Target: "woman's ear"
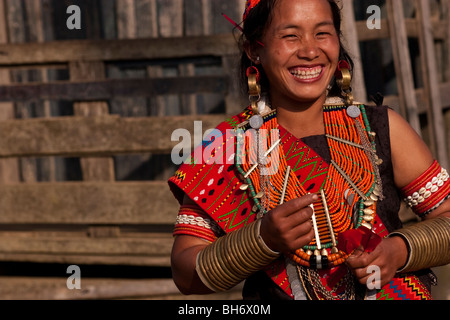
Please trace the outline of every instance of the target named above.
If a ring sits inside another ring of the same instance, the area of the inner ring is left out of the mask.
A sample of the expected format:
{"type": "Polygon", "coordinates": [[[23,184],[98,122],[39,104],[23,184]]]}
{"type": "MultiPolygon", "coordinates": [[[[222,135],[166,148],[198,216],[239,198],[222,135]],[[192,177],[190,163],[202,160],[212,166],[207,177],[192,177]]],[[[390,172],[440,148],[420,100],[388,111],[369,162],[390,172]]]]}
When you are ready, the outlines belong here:
{"type": "Polygon", "coordinates": [[[261,62],[258,46],[253,45],[251,44],[247,41],[245,41],[244,45],[244,49],[246,53],[248,58],[256,65],[259,65],[261,62]]]}

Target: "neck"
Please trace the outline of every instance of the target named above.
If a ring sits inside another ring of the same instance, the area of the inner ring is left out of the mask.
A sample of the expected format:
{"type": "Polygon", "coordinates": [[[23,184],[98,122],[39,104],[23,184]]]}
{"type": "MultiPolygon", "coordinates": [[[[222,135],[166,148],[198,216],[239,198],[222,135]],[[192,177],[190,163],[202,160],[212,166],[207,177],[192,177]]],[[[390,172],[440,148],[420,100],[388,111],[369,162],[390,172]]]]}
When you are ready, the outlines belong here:
{"type": "Polygon", "coordinates": [[[280,104],[273,103],[273,105],[277,110],[277,117],[278,123],[282,126],[298,139],[310,136],[321,135],[325,133],[323,118],[323,106],[327,97],[324,96],[313,102],[309,103],[303,103],[299,102],[294,105],[280,104]]]}

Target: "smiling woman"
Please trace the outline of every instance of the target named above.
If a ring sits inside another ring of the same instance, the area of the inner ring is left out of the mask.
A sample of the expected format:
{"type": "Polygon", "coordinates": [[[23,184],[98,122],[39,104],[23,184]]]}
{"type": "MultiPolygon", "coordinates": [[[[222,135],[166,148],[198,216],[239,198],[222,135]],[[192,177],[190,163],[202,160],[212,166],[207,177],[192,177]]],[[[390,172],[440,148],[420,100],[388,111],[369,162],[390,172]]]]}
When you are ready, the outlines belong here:
{"type": "Polygon", "coordinates": [[[273,11],[272,21],[266,29],[262,38],[265,47],[247,45],[246,52],[250,60],[257,65],[261,64],[269,80],[271,101],[273,105],[282,106],[287,110],[298,110],[300,101],[305,104],[305,109],[309,109],[310,102],[315,101],[322,106],[325,101],[325,90],[330,82],[336,70],[340,52],[339,37],[334,26],[331,8],[327,1],[319,1],[306,3],[295,1],[291,2],[281,2],[273,11]]]}
{"type": "Polygon", "coordinates": [[[449,263],[450,235],[450,180],[446,171],[436,162],[425,144],[402,118],[385,106],[367,106],[354,101],[351,86],[353,64],[341,41],[341,19],[339,6],[332,0],[248,0],[246,6],[240,44],[242,49],[241,68],[244,89],[248,90],[251,105],[216,128],[225,138],[218,146],[217,141],[204,141],[188,162],[181,166],[168,183],[181,206],[174,232],[175,240],[172,252],[172,270],[174,280],[181,292],[187,294],[225,291],[245,280],[243,298],[248,299],[431,299],[430,288],[434,278],[429,268],[449,263]],[[424,221],[413,228],[403,229],[398,214],[403,198],[424,221]],[[250,160],[224,164],[214,161],[232,150],[237,155],[250,160]]]}

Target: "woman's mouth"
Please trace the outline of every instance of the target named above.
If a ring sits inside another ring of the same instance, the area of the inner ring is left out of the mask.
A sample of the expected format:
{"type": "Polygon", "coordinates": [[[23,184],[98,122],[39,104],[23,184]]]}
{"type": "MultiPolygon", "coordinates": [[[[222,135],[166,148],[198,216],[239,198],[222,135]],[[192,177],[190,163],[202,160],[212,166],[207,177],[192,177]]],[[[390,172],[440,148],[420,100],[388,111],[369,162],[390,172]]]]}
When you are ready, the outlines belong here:
{"type": "Polygon", "coordinates": [[[323,66],[317,66],[313,67],[299,67],[293,68],[289,70],[292,75],[298,80],[303,81],[313,81],[319,79],[321,75],[324,68],[323,66]]]}

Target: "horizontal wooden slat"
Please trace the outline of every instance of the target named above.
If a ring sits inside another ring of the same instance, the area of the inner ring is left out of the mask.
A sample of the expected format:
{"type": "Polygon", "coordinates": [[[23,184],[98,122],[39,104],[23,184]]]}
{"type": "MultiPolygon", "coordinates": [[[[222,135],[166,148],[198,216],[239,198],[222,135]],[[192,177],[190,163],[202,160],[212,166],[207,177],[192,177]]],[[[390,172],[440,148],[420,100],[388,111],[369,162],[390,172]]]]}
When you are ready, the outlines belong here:
{"type": "MultiPolygon", "coordinates": [[[[238,52],[236,40],[231,33],[217,35],[205,36],[147,39],[105,40],[83,40],[57,41],[41,43],[7,44],[0,45],[0,65],[46,64],[57,63],[66,63],[70,61],[111,61],[165,59],[205,56],[218,56],[233,55],[238,52]]],[[[382,28],[371,30],[366,27],[366,20],[356,22],[359,33],[359,40],[364,41],[389,37],[386,21],[382,20],[382,28]]],[[[409,37],[417,37],[418,33],[415,19],[407,19],[406,23],[409,37]]],[[[434,22],[434,34],[436,38],[442,38],[445,33],[445,23],[439,22],[434,22]]]]}
{"type": "Polygon", "coordinates": [[[134,182],[100,183],[83,182],[77,183],[47,183],[0,185],[0,206],[1,210],[0,219],[0,224],[105,224],[109,225],[132,224],[174,224],[178,209],[178,205],[169,190],[167,182],[134,182]]]}
{"type": "MultiPolygon", "coordinates": [[[[182,141],[171,141],[172,133],[178,129],[186,129],[191,135],[191,146],[194,142],[194,120],[202,123],[201,133],[216,126],[228,117],[224,115],[207,115],[205,116],[183,116],[155,118],[151,117],[139,118],[122,118],[118,116],[109,116],[88,118],[84,117],[69,117],[13,120],[1,122],[0,129],[0,157],[33,157],[56,156],[108,156],[133,153],[153,153],[168,154],[182,141]]],[[[442,102],[443,108],[450,107],[449,101],[450,83],[441,84],[442,102]]],[[[398,102],[396,97],[386,97],[386,103],[394,107],[398,102]]],[[[416,93],[418,101],[423,101],[422,90],[418,89],[416,93]]],[[[420,112],[425,112],[424,104],[420,103],[420,112]]],[[[184,141],[187,147],[190,141],[184,141]]]]}
{"type": "MultiPolygon", "coordinates": [[[[388,39],[390,35],[389,34],[389,28],[386,20],[382,18],[381,23],[381,29],[371,29],[367,28],[367,20],[357,21],[356,24],[356,28],[358,31],[358,37],[360,41],[368,41],[380,39],[388,39]]],[[[441,40],[445,40],[446,34],[447,23],[442,21],[433,21],[433,34],[435,38],[441,40]]],[[[418,22],[414,19],[409,18],[405,19],[405,23],[408,37],[413,38],[418,38],[418,22]]]]}
{"type": "Polygon", "coordinates": [[[214,93],[224,94],[227,90],[227,79],[223,76],[200,76],[196,77],[159,78],[149,79],[121,79],[87,82],[73,82],[65,81],[50,83],[38,83],[14,85],[0,86],[0,102],[12,102],[32,100],[55,100],[86,101],[107,100],[119,97],[154,97],[158,95],[175,94],[214,93]]]}
{"type": "Polygon", "coordinates": [[[219,35],[194,37],[187,37],[148,39],[110,40],[81,40],[59,41],[40,43],[10,44],[0,45],[0,65],[42,64],[59,63],[65,63],[69,61],[107,61],[164,59],[183,58],[203,56],[217,56],[232,55],[237,53],[237,46],[236,41],[232,34],[219,35]]]}
{"type": "MultiPolygon", "coordinates": [[[[443,110],[450,108],[450,82],[440,83],[440,89],[441,105],[443,110]]],[[[423,87],[415,90],[416,99],[418,103],[419,108],[418,110],[421,115],[426,112],[426,104],[423,87]]],[[[400,104],[398,96],[386,96],[384,102],[387,105],[394,107],[398,107],[400,104]]]]}
{"type": "Polygon", "coordinates": [[[31,254],[68,255],[124,256],[153,256],[166,257],[170,256],[173,241],[172,234],[160,234],[145,239],[141,238],[105,238],[69,237],[49,237],[43,238],[31,233],[27,236],[18,236],[14,237],[11,233],[4,234],[0,233],[0,253],[31,254]]]}
{"type": "Polygon", "coordinates": [[[114,299],[127,298],[150,297],[154,295],[179,294],[179,292],[171,279],[97,279],[83,278],[83,274],[81,274],[81,290],[69,290],[66,283],[69,276],[64,277],[65,270],[61,267],[61,274],[54,278],[22,277],[0,277],[2,284],[0,291],[0,299],[31,299],[56,300],[79,299],[114,299]]]}
{"type": "Polygon", "coordinates": [[[55,235],[49,235],[41,231],[18,232],[2,231],[0,235],[0,261],[30,262],[37,263],[50,263],[86,265],[98,264],[111,265],[149,266],[170,267],[170,256],[173,240],[172,232],[160,233],[150,233],[140,237],[127,237],[126,235],[114,238],[96,238],[69,232],[55,232],[55,235]]]}
{"type": "MultiPolygon", "coordinates": [[[[118,116],[109,116],[88,118],[84,117],[69,117],[14,120],[2,122],[0,128],[0,157],[57,156],[107,156],[130,153],[170,153],[180,141],[171,141],[172,133],[177,129],[187,129],[190,133],[193,144],[194,126],[194,121],[200,121],[202,125],[202,133],[209,129],[213,128],[226,119],[227,115],[204,115],[202,116],[182,116],[168,117],[122,118],[118,116]]],[[[443,108],[450,108],[450,82],[440,84],[441,99],[443,108]]],[[[426,112],[422,89],[417,89],[416,94],[421,113],[426,112]]],[[[385,102],[393,106],[398,104],[396,97],[387,97],[385,102]]]]}
{"type": "Polygon", "coordinates": [[[159,267],[170,267],[170,255],[158,256],[140,256],[120,255],[110,256],[104,253],[96,255],[72,254],[70,255],[62,253],[57,255],[44,253],[0,253],[0,261],[30,263],[46,263],[69,264],[104,265],[144,266],[159,267]]]}
{"type": "Polygon", "coordinates": [[[0,277],[0,300],[56,300],[99,299],[156,299],[185,300],[183,299],[196,300],[206,300],[210,299],[219,300],[237,300],[242,299],[242,283],[229,291],[222,293],[218,293],[206,296],[192,295],[187,297],[182,295],[176,287],[172,279],[107,279],[89,278],[83,277],[83,269],[81,268],[81,290],[69,290],[66,285],[69,274],[65,277],[63,269],[61,274],[52,278],[26,277],[0,277]]]}
{"type": "Polygon", "coordinates": [[[205,116],[192,116],[125,118],[117,116],[83,117],[67,117],[32,119],[14,120],[1,122],[0,129],[0,157],[55,156],[107,156],[128,153],[169,153],[180,142],[171,140],[172,133],[177,129],[185,129],[190,132],[193,144],[194,136],[194,121],[202,121],[202,134],[207,130],[213,128],[226,119],[226,115],[209,115],[205,116]]]}

